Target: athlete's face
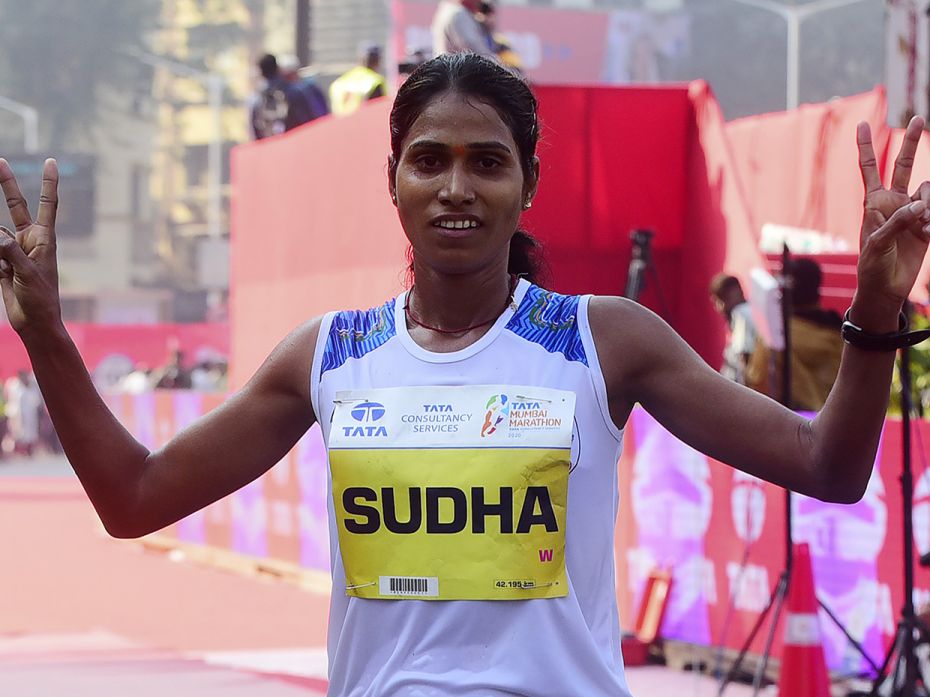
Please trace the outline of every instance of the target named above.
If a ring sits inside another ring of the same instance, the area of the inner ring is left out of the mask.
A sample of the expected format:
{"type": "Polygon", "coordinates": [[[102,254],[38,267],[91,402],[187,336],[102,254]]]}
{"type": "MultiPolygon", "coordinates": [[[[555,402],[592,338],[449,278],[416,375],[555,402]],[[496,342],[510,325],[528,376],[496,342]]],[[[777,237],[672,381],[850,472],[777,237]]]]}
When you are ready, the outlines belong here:
{"type": "Polygon", "coordinates": [[[491,105],[454,92],[447,92],[436,97],[420,114],[402,143],[395,176],[390,183],[395,198],[400,220],[418,261],[445,273],[466,273],[506,259],[510,240],[516,229],[523,205],[535,192],[536,172],[527,180],[521,167],[519,153],[511,132],[491,105]]]}

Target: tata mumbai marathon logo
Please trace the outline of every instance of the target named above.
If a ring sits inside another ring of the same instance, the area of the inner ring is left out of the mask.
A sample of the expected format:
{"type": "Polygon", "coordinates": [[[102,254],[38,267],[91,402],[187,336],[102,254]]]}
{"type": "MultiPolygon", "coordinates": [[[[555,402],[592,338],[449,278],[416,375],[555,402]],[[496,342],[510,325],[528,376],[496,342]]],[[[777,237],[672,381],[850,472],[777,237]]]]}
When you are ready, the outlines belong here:
{"type": "Polygon", "coordinates": [[[505,430],[513,434],[523,431],[548,431],[560,429],[563,418],[551,415],[550,401],[517,395],[512,398],[503,393],[492,395],[488,400],[480,434],[481,438],[490,437],[505,430]]]}

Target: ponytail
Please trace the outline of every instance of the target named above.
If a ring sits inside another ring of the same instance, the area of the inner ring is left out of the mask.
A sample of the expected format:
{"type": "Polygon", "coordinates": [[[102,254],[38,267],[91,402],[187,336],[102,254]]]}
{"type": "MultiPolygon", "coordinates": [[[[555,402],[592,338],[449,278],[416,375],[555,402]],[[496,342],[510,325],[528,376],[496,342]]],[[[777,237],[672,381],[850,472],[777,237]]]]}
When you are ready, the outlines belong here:
{"type": "Polygon", "coordinates": [[[525,230],[518,228],[511,239],[508,267],[508,272],[519,276],[535,284],[540,285],[548,279],[548,266],[544,258],[542,244],[525,230]]]}

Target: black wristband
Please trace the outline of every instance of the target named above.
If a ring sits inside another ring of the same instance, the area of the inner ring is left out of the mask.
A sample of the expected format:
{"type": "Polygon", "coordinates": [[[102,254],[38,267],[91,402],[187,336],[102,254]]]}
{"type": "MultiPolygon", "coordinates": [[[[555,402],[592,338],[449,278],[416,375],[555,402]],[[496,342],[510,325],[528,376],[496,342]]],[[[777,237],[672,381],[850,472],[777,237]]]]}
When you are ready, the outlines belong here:
{"type": "Polygon", "coordinates": [[[845,343],[860,349],[871,351],[892,351],[913,346],[925,340],[930,337],[930,330],[922,330],[908,331],[908,323],[906,315],[903,311],[899,314],[899,329],[895,332],[884,334],[875,334],[867,332],[850,321],[850,311],[847,309],[841,331],[841,336],[845,343]]]}

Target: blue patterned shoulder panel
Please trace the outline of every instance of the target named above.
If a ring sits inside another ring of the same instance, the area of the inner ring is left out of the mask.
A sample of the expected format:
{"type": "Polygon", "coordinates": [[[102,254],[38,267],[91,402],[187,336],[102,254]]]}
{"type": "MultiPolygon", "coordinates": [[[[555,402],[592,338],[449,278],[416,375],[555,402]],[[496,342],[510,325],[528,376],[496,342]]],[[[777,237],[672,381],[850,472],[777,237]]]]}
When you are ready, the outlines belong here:
{"type": "Polygon", "coordinates": [[[381,306],[365,310],[343,311],[337,312],[333,317],[323,355],[321,369],[321,375],[327,371],[338,368],[350,358],[360,358],[382,345],[395,335],[395,321],[394,317],[395,299],[391,299],[381,306]]]}
{"type": "Polygon", "coordinates": [[[577,320],[577,315],[580,297],[562,295],[531,285],[521,302],[518,310],[508,323],[506,329],[527,340],[538,344],[551,353],[561,353],[570,361],[576,361],[588,366],[588,362],[577,320]]]}

